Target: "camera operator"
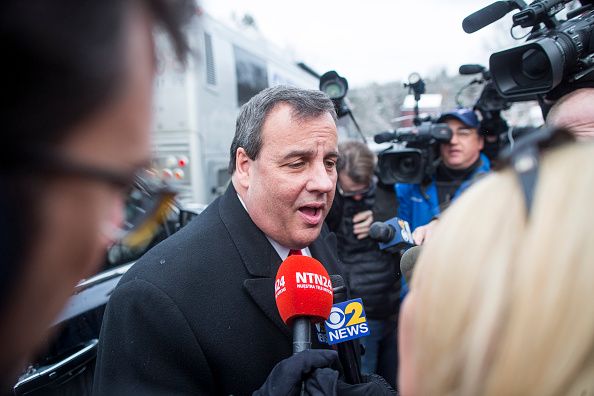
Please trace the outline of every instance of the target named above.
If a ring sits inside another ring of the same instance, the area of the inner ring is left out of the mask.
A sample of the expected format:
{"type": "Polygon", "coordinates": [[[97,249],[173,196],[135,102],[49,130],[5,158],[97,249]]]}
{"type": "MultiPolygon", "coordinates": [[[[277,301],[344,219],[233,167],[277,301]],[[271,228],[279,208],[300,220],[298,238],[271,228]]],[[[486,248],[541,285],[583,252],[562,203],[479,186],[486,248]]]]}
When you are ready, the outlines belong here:
{"type": "Polygon", "coordinates": [[[490,171],[490,163],[487,157],[481,153],[484,144],[483,137],[478,133],[479,121],[475,113],[470,109],[461,108],[442,114],[437,121],[446,123],[452,131],[452,138],[449,143],[441,143],[440,148],[441,160],[431,180],[418,184],[409,184],[397,183],[396,188],[399,204],[398,217],[408,222],[413,230],[413,237],[416,244],[422,244],[430,235],[434,222],[443,210],[465,190],[478,177],[490,171]]]}
{"type": "Polygon", "coordinates": [[[594,114],[592,111],[592,105],[594,102],[594,88],[579,88],[568,93],[563,96],[552,106],[547,115],[546,120],[546,125],[567,128],[578,140],[582,141],[594,139],[594,114]]]}

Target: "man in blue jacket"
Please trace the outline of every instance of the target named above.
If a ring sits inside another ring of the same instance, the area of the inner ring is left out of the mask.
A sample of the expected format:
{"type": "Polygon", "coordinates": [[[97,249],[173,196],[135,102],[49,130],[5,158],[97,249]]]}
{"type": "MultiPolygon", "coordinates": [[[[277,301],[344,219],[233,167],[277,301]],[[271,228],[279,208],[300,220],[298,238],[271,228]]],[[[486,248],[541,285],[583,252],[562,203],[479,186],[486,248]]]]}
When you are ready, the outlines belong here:
{"type": "Polygon", "coordinates": [[[420,184],[411,184],[397,183],[395,187],[399,203],[398,217],[409,222],[416,243],[421,244],[429,237],[434,220],[439,216],[441,212],[479,177],[490,170],[490,164],[488,158],[481,152],[484,143],[483,138],[478,131],[479,121],[475,113],[470,109],[457,109],[441,115],[437,122],[446,122],[453,132],[451,142],[440,145],[440,152],[441,160],[434,175],[428,180],[420,184]]]}

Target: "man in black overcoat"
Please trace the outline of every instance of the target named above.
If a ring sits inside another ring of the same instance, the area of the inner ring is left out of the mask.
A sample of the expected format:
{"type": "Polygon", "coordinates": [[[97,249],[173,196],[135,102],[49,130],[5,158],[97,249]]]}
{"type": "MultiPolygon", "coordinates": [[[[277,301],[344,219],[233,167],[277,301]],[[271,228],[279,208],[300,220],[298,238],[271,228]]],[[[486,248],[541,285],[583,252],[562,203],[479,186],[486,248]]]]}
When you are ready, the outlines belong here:
{"type": "MultiPolygon", "coordinates": [[[[233,179],[227,191],[186,227],[151,250],[128,271],[114,292],[106,309],[101,335],[95,379],[95,393],[99,395],[206,394],[250,394],[261,386],[275,365],[292,354],[291,331],[280,319],[274,300],[274,279],[279,266],[292,249],[320,260],[331,275],[339,273],[334,235],[322,229],[325,217],[332,203],[336,181],[337,142],[336,117],[332,103],[322,92],[275,86],[262,92],[241,108],[231,150],[230,171],[233,179]]],[[[315,326],[312,326],[313,348],[324,348],[317,340],[315,326]]]]}

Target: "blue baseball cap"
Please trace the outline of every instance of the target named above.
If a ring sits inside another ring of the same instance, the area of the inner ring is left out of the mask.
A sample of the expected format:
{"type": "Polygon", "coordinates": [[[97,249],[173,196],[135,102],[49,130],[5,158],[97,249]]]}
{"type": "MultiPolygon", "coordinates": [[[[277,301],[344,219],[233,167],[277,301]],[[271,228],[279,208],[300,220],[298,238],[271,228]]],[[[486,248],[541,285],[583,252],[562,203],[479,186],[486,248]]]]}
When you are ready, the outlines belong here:
{"type": "Polygon", "coordinates": [[[450,118],[457,119],[468,127],[473,128],[478,128],[480,123],[476,114],[472,109],[464,108],[460,108],[441,114],[437,121],[439,123],[443,122],[450,118]]]}

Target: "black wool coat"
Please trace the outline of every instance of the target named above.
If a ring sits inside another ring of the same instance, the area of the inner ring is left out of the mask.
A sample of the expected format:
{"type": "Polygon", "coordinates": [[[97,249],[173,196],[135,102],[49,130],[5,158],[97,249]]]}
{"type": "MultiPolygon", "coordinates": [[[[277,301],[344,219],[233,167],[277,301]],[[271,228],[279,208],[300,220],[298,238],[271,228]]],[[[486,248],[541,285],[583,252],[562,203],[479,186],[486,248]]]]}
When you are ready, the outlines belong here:
{"type": "MultiPolygon", "coordinates": [[[[182,230],[153,248],[126,273],[112,295],[106,309],[101,331],[94,385],[94,395],[155,395],[250,394],[261,386],[276,363],[292,354],[292,338],[290,330],[281,320],[274,300],[274,279],[281,260],[263,233],[256,226],[240,203],[234,188],[231,184],[225,194],[216,200],[201,214],[182,230]]],[[[323,263],[330,274],[339,274],[335,235],[323,230],[321,234],[309,247],[313,256],[323,263]]],[[[324,348],[318,341],[312,325],[313,348],[324,348]]]]}

